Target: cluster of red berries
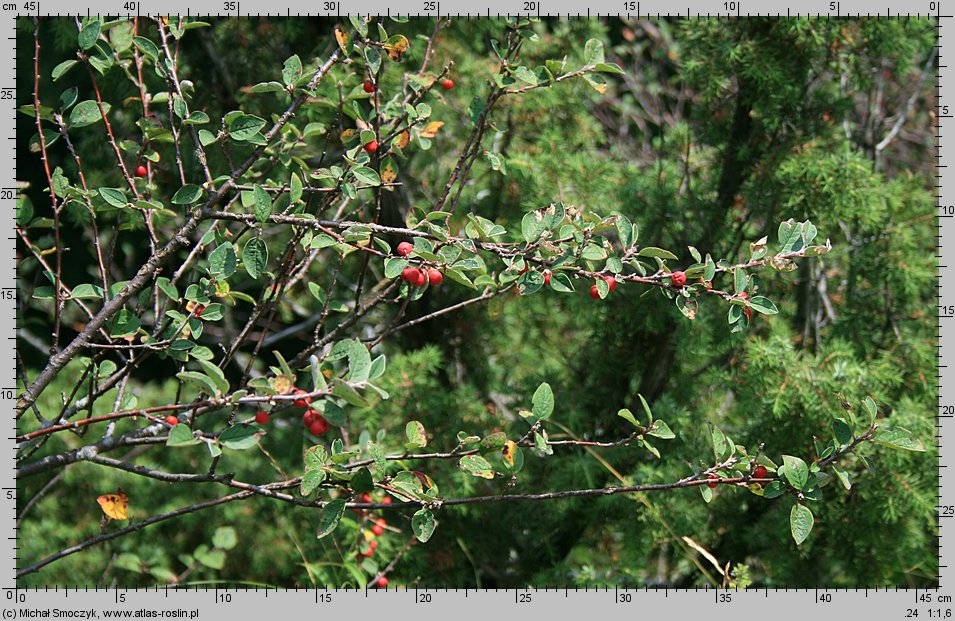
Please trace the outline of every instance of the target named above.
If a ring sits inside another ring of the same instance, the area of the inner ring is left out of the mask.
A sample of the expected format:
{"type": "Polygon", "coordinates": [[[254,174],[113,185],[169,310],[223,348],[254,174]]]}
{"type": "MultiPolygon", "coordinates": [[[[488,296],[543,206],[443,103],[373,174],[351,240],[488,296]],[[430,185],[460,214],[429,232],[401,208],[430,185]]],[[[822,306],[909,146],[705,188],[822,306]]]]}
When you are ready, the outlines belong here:
{"type": "MultiPolygon", "coordinates": [[[[366,550],[357,552],[357,557],[360,561],[363,558],[371,558],[374,554],[380,543],[375,538],[380,537],[384,534],[387,521],[383,518],[372,519],[372,524],[369,530],[371,536],[368,540],[366,550]]],[[[382,576],[375,583],[378,588],[384,588],[388,586],[388,581],[387,577],[382,576]]],[[[363,493],[360,498],[360,502],[365,503],[371,503],[375,501],[369,493],[363,493]]],[[[363,518],[368,518],[368,510],[353,509],[355,513],[363,518]]],[[[391,504],[393,499],[389,496],[385,496],[379,501],[383,504],[391,504]]]]}
{"type": "MultiPolygon", "coordinates": [[[[614,276],[607,275],[607,276],[600,276],[608,285],[609,289],[608,295],[614,291],[617,286],[617,282],[614,276]]],[[[590,287],[590,297],[595,300],[601,299],[600,298],[598,286],[595,284],[590,287]]],[[[545,277],[545,283],[549,280],[545,277]]]]}
{"type": "MultiPolygon", "coordinates": [[[[439,286],[443,281],[443,275],[438,269],[432,268],[418,268],[411,266],[407,266],[402,272],[400,276],[401,280],[407,282],[413,286],[420,287],[425,285],[426,283],[432,286],[439,286]]],[[[408,242],[400,242],[397,248],[397,254],[403,257],[407,256],[413,252],[413,245],[408,242]]]]}
{"type": "Polygon", "coordinates": [[[329,424],[321,415],[318,411],[310,407],[311,397],[298,395],[308,395],[307,391],[301,389],[297,389],[292,393],[298,397],[293,402],[294,407],[307,408],[303,416],[303,424],[314,436],[322,436],[329,428],[329,424]]]}

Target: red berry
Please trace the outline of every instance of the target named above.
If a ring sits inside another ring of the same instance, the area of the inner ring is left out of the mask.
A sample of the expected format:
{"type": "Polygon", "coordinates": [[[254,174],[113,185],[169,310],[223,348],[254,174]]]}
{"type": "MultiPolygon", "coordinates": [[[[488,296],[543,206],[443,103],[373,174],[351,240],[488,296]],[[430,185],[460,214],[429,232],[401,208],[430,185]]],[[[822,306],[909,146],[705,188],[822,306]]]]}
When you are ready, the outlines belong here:
{"type": "Polygon", "coordinates": [[[441,284],[443,280],[443,274],[439,270],[435,269],[430,269],[428,272],[428,281],[431,286],[437,286],[441,284]]]}
{"type": "Polygon", "coordinates": [[[306,427],[310,427],[315,421],[315,416],[319,415],[315,410],[309,409],[303,414],[303,423],[306,427]]]}
{"type": "Polygon", "coordinates": [[[361,502],[366,503],[371,503],[372,501],[371,495],[367,493],[363,493],[361,497],[361,502]]]}
{"type": "Polygon", "coordinates": [[[754,469],[753,476],[754,478],[761,479],[768,478],[768,470],[764,465],[759,465],[754,469]]]}
{"type": "Polygon", "coordinates": [[[179,420],[177,416],[171,414],[171,415],[166,416],[165,421],[169,426],[174,427],[179,424],[179,420]]]}
{"type": "Polygon", "coordinates": [[[360,554],[366,558],[370,558],[373,554],[378,545],[377,541],[371,540],[368,545],[368,550],[360,554]]]}
{"type": "Polygon", "coordinates": [[[143,178],[147,176],[148,172],[146,165],[139,164],[136,168],[134,173],[136,177],[143,178]]]}
{"type": "Polygon", "coordinates": [[[425,270],[417,270],[417,275],[416,280],[412,283],[414,286],[421,287],[425,285],[428,281],[429,277],[425,270]]]}
{"type": "Polygon", "coordinates": [[[378,536],[382,535],[384,531],[383,527],[377,524],[375,524],[371,529],[372,533],[377,536],[378,536]]]}
{"type": "Polygon", "coordinates": [[[592,285],[590,288],[590,297],[595,300],[601,299],[600,298],[599,291],[597,285],[592,285]]]}
{"type": "Polygon", "coordinates": [[[404,269],[401,274],[401,279],[409,283],[413,284],[417,281],[421,271],[414,267],[409,266],[404,269]]]}
{"type": "Polygon", "coordinates": [[[309,428],[311,433],[316,436],[321,436],[328,430],[329,426],[328,422],[326,420],[316,413],[315,417],[309,428]]]}
{"type": "Polygon", "coordinates": [[[381,526],[383,527],[387,525],[387,521],[383,518],[380,518],[375,521],[376,525],[381,526]]]}
{"type": "Polygon", "coordinates": [[[398,244],[397,249],[397,253],[401,256],[407,256],[413,252],[413,244],[405,241],[398,244]]]}
{"type": "Polygon", "coordinates": [[[544,285],[549,285],[551,280],[551,275],[552,275],[550,270],[545,270],[544,269],[543,274],[544,285]]]}
{"type": "Polygon", "coordinates": [[[612,276],[604,276],[603,278],[607,283],[609,287],[609,292],[613,292],[617,285],[616,279],[612,276]]]}
{"type": "Polygon", "coordinates": [[[383,576],[376,582],[376,586],[379,588],[387,588],[388,584],[388,578],[383,576]]]}
{"type": "Polygon", "coordinates": [[[364,149],[369,153],[375,153],[378,149],[379,146],[377,140],[372,140],[364,145],[364,149]]]}
{"type": "MultiPolygon", "coordinates": [[[[294,400],[293,405],[297,407],[305,408],[310,404],[311,398],[309,397],[302,397],[294,400]]],[[[296,389],[293,394],[300,395],[307,394],[307,391],[300,389],[296,389]]]]}
{"type": "Polygon", "coordinates": [[[443,80],[441,84],[445,91],[446,90],[450,90],[454,87],[454,83],[452,79],[447,78],[443,80]]]}
{"type": "Polygon", "coordinates": [[[270,417],[268,413],[264,411],[258,411],[255,416],[255,422],[261,425],[264,425],[268,423],[270,419],[270,417]]]}
{"type": "Polygon", "coordinates": [[[746,308],[745,307],[744,312],[746,315],[748,320],[751,321],[752,319],[752,311],[750,308],[746,308]]]}
{"type": "Polygon", "coordinates": [[[391,504],[392,502],[392,498],[389,496],[385,496],[381,501],[382,504],[391,504]]]}
{"type": "Polygon", "coordinates": [[[363,85],[363,88],[364,92],[369,93],[369,94],[374,93],[376,89],[374,85],[371,81],[366,80],[363,85]]]}
{"type": "Polygon", "coordinates": [[[683,287],[686,283],[687,279],[685,273],[681,271],[676,271],[671,274],[671,281],[674,287],[683,287]]]}
{"type": "MultiPolygon", "coordinates": [[[[711,474],[707,476],[707,479],[713,480],[717,480],[721,477],[715,474],[711,474]]],[[[714,482],[706,484],[710,488],[716,488],[718,485],[718,483],[714,482]]]]}
{"type": "Polygon", "coordinates": [[[197,317],[201,317],[201,316],[205,309],[204,305],[199,304],[195,306],[194,311],[194,315],[197,317]]]}
{"type": "Polygon", "coordinates": [[[748,296],[747,292],[743,291],[744,292],[741,292],[737,295],[741,298],[746,299],[748,298],[748,296]]]}

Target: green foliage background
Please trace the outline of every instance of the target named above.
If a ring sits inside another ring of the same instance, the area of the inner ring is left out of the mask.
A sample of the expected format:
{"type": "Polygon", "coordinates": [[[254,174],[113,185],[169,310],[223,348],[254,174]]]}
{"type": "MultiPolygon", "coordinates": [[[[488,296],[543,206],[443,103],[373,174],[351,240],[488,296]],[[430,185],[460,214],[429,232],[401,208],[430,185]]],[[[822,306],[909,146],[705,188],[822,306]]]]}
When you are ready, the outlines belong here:
{"type": "MultiPolygon", "coordinates": [[[[688,244],[730,259],[748,258],[748,245],[788,218],[811,219],[834,246],[829,255],[802,261],[797,272],[759,272],[781,314],[756,320],[743,335],[728,332],[724,306],[707,299],[692,323],[656,292],[625,286],[600,303],[584,293],[500,297],[399,333],[382,344],[390,365],[382,384],[392,398],[350,415],[354,434],[364,428],[399,447],[407,420],[422,420],[435,450],[453,448],[457,431],[522,433],[527,428],[516,415],[542,380],[551,383],[557,400],[554,418],[571,437],[612,440],[629,433],[617,409],[639,409],[640,392],[677,434],[658,459],[636,448],[561,451],[544,461],[530,455],[513,492],[599,487],[621,482],[668,482],[711,462],[705,422],[715,422],[739,443],[778,455],[814,456],[813,436],[829,438],[841,391],[853,405],[871,394],[891,424],[909,429],[930,449],[926,454],[866,449],[871,463],[851,457],[852,491],[827,486],[810,539],[797,549],[789,534],[790,502],[768,500],[723,485],[707,505],[695,490],[589,499],[457,507],[439,511],[435,537],[410,549],[391,575],[392,583],[431,586],[604,585],[703,585],[717,579],[717,570],[688,546],[685,536],[707,549],[741,581],[770,587],[936,585],[935,320],[933,81],[933,27],[921,20],[694,20],[641,22],[610,20],[541,20],[521,53],[528,67],[561,58],[580,64],[585,40],[598,38],[627,74],[610,76],[604,95],[578,80],[501,101],[483,147],[505,158],[506,175],[481,158],[463,195],[463,208],[519,231],[523,214],[557,200],[605,215],[619,210],[641,226],[641,243],[674,249],[689,264],[688,244]],[[884,150],[876,148],[914,91],[918,95],[896,140],[884,150]]],[[[185,582],[274,585],[355,584],[341,564],[353,556],[354,521],[347,518],[333,538],[315,540],[318,512],[256,498],[164,523],[62,560],[24,579],[23,585],[148,585],[168,582],[192,566],[185,582]],[[206,563],[215,531],[234,527],[238,544],[206,563]]],[[[182,39],[179,74],[195,83],[194,107],[216,119],[235,108],[266,118],[286,106],[280,94],[252,95],[241,87],[278,78],[286,57],[326,58],[334,44],[329,20],[220,20],[182,39]]],[[[489,40],[502,38],[502,20],[454,20],[436,37],[433,71],[453,60],[454,90],[433,96],[434,119],[446,122],[428,150],[413,150],[401,164],[402,189],[387,195],[382,222],[400,224],[407,209],[437,197],[472,126],[467,106],[485,93],[496,67],[489,40]]],[[[81,463],[68,468],[20,524],[20,558],[26,563],[99,532],[98,495],[123,486],[131,496],[134,517],[158,513],[222,493],[209,485],[165,484],[81,463]]],[[[92,93],[82,67],[55,84],[49,71],[76,51],[73,20],[44,20],[41,31],[41,100],[55,101],[67,85],[92,93]]],[[[204,447],[135,449],[125,458],[173,472],[202,472],[210,458],[204,447]]],[[[75,134],[91,186],[117,186],[115,163],[100,130],[75,134]]],[[[122,105],[135,92],[115,70],[99,80],[120,135],[136,136],[137,104],[122,105]]],[[[278,419],[262,446],[291,472],[301,467],[302,425],[278,419]]],[[[49,201],[38,159],[26,146],[36,127],[20,116],[21,173],[38,217],[49,201]]],[[[425,465],[446,496],[500,493],[503,483],[465,477],[449,463],[425,465]]],[[[265,452],[226,453],[221,468],[253,481],[275,477],[265,452]]],[[[168,403],[177,389],[168,369],[157,366],[136,392],[140,404],[168,403]]],[[[387,25],[413,41],[404,64],[419,67],[433,20],[387,25]]],[[[410,306],[419,315],[468,298],[470,292],[449,282],[410,306]]],[[[410,537],[409,515],[389,514],[389,523],[402,531],[384,535],[375,557],[384,565],[410,537]]],[[[74,230],[65,280],[90,280],[94,263],[74,230]]],[[[144,256],[143,232],[127,221],[118,249],[134,269],[144,256]]],[[[340,130],[333,107],[307,105],[293,123],[321,122],[334,141],[340,130]]],[[[34,335],[49,335],[50,318],[27,303],[21,327],[34,335]]],[[[56,409],[73,373],[66,373],[42,394],[40,409],[56,409]]],[[[178,187],[171,149],[156,168],[156,183],[173,191],[178,187]]],[[[58,473],[52,472],[20,481],[21,508],[58,473]]],[[[21,286],[26,295],[41,282],[36,264],[22,253],[21,286]]],[[[31,103],[31,63],[18,63],[18,103],[31,103]]],[[[28,376],[44,365],[46,353],[21,340],[28,376]]],[[[348,93],[361,83],[351,68],[338,66],[331,76],[348,93]]],[[[21,23],[18,58],[32,56],[33,24],[21,23]]],[[[380,86],[385,95],[401,86],[401,70],[390,66],[380,86]]],[[[325,285],[332,262],[317,262],[307,278],[325,285]]],[[[36,456],[81,444],[60,434],[36,456]]],[[[304,284],[289,294],[300,308],[315,310],[304,284]]],[[[273,258],[289,240],[285,230],[268,234],[273,258]]],[[[61,143],[52,152],[69,176],[72,164],[61,143]]],[[[302,320],[290,304],[279,312],[283,325],[302,320]]],[[[322,154],[324,135],[302,156],[314,162],[322,154]]],[[[356,278],[360,263],[345,264],[345,278],[356,278]]],[[[67,215],[76,230],[83,226],[79,211],[67,215]]],[[[97,407],[112,409],[109,395],[97,407]]]]}

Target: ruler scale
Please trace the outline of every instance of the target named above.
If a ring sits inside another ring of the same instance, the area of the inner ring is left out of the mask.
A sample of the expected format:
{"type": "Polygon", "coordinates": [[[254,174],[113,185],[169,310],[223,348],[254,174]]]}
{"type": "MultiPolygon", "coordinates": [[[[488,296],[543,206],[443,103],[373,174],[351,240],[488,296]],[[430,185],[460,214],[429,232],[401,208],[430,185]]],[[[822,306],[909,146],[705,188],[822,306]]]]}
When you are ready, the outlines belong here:
{"type": "Polygon", "coordinates": [[[19,380],[16,361],[18,309],[17,244],[14,203],[17,183],[16,138],[17,108],[32,85],[16,84],[16,63],[32,63],[31,55],[16,46],[15,18],[24,16],[139,15],[195,15],[249,19],[292,19],[300,17],[360,15],[409,15],[427,19],[450,16],[478,19],[524,16],[581,19],[602,17],[743,19],[758,16],[786,19],[809,15],[822,19],[849,20],[865,17],[884,19],[933,18],[938,28],[938,72],[936,76],[937,243],[938,333],[937,351],[938,529],[939,587],[934,589],[882,588],[831,589],[599,588],[534,587],[525,589],[435,589],[407,587],[384,589],[280,589],[257,587],[186,586],[141,589],[44,588],[21,588],[16,581],[17,559],[16,515],[19,509],[15,468],[0,471],[0,505],[11,519],[6,524],[7,536],[0,539],[0,557],[13,559],[8,568],[0,571],[0,601],[4,619],[35,618],[72,618],[145,617],[188,619],[257,619],[269,614],[335,616],[354,614],[442,619],[453,617],[475,619],[513,613],[561,619],[584,614],[613,618],[697,618],[728,619],[770,617],[784,619],[864,617],[874,619],[951,619],[955,608],[944,534],[955,519],[955,495],[947,481],[949,460],[942,438],[955,421],[955,394],[950,394],[950,348],[943,348],[943,340],[954,337],[955,301],[945,298],[942,287],[955,262],[947,237],[955,236],[955,199],[947,163],[955,159],[955,149],[942,141],[955,110],[949,107],[953,86],[944,45],[955,36],[955,0],[896,2],[877,8],[862,1],[756,2],[752,0],[680,3],[646,0],[599,0],[586,6],[564,0],[487,0],[480,4],[451,1],[394,0],[386,5],[365,0],[328,0],[316,3],[251,0],[219,0],[197,3],[180,0],[162,0],[158,2],[89,0],[81,5],[51,0],[0,3],[0,13],[10,25],[3,42],[6,61],[0,70],[0,107],[7,106],[0,129],[9,138],[4,161],[9,172],[0,189],[9,234],[0,257],[0,273],[11,272],[0,284],[1,359],[9,361],[12,374],[0,387],[0,394],[11,417],[8,454],[15,461],[17,428],[13,414],[19,380]]]}

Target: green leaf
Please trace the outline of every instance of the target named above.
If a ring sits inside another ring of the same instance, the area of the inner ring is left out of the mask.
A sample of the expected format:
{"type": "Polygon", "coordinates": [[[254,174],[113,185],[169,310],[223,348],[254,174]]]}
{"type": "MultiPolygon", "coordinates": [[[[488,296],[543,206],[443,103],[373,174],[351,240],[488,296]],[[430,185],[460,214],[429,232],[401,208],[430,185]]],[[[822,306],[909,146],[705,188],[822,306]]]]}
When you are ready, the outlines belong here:
{"type": "Polygon", "coordinates": [[[303,475],[301,486],[301,493],[304,497],[310,495],[324,480],[327,475],[327,473],[324,467],[327,456],[327,452],[323,446],[315,445],[306,450],[305,455],[305,471],[303,475]]]}
{"type": "Polygon", "coordinates": [[[730,448],[727,439],[721,430],[715,425],[711,423],[710,436],[713,447],[715,459],[719,461],[723,459],[727,452],[730,448]]]}
{"type": "Polygon", "coordinates": [[[381,185],[381,179],[377,172],[372,168],[360,166],[353,169],[351,171],[358,181],[370,186],[377,186],[381,185]]]}
{"type": "Polygon", "coordinates": [[[173,196],[171,200],[172,204],[188,205],[196,202],[201,198],[203,190],[198,185],[188,184],[178,190],[173,196]]]}
{"type": "MultiPolygon", "coordinates": [[[[99,106],[95,100],[84,100],[76,105],[70,112],[69,125],[72,129],[88,126],[101,121],[103,117],[101,114],[99,106]]],[[[103,113],[108,114],[111,108],[109,103],[103,101],[102,108],[103,113]]]]}
{"type": "Polygon", "coordinates": [[[742,269],[736,269],[733,271],[734,279],[734,290],[737,294],[745,291],[747,285],[748,279],[746,272],[742,269]]]}
{"type": "Polygon", "coordinates": [[[260,185],[255,184],[253,188],[254,209],[254,213],[257,221],[261,223],[268,221],[273,209],[273,202],[269,194],[260,185]]]}
{"type": "Polygon", "coordinates": [[[82,283],[73,288],[72,293],[72,299],[103,299],[103,288],[87,283],[82,283]]]}
{"type": "Polygon", "coordinates": [[[265,120],[253,115],[240,114],[229,123],[229,132],[231,137],[237,141],[247,141],[255,137],[258,133],[266,124],[265,120]]]}
{"type": "Polygon", "coordinates": [[[387,460],[385,459],[385,455],[382,449],[376,444],[370,441],[367,446],[368,451],[374,461],[376,466],[382,474],[385,472],[387,465],[387,460]]]}
{"type": "Polygon", "coordinates": [[[133,38],[133,44],[142,54],[149,58],[155,63],[158,61],[159,55],[159,49],[152,41],[144,37],[138,36],[133,38]]]}
{"type": "Polygon", "coordinates": [[[604,48],[602,42],[597,39],[590,39],[585,43],[584,56],[585,56],[587,65],[594,65],[605,62],[604,48]]]}
{"type": "Polygon", "coordinates": [[[676,437],[665,421],[657,419],[659,420],[654,421],[654,429],[648,432],[648,435],[664,439],[672,439],[676,437]]]}
{"type": "Polygon", "coordinates": [[[243,249],[242,256],[243,265],[248,274],[253,278],[257,280],[262,274],[268,262],[268,249],[266,244],[261,238],[255,237],[249,240],[243,249]]]}
{"type": "Polygon", "coordinates": [[[209,268],[211,274],[215,275],[219,275],[225,278],[229,278],[235,272],[237,264],[237,259],[234,246],[230,243],[223,243],[210,253],[209,258],[210,267],[209,268]]]}
{"type": "Polygon", "coordinates": [[[532,398],[532,410],[535,416],[541,420],[546,420],[552,414],[554,407],[554,398],[552,390],[548,383],[544,382],[538,388],[535,392],[532,398]]]}
{"type": "Polygon", "coordinates": [[[754,310],[762,314],[769,315],[774,315],[778,313],[778,309],[772,301],[765,297],[761,296],[756,296],[750,299],[750,307],[754,310]]]}
{"type": "Polygon", "coordinates": [[[220,394],[228,394],[230,386],[228,381],[225,377],[223,371],[217,366],[205,360],[196,361],[203,370],[212,380],[220,394]]]}
{"type": "Polygon", "coordinates": [[[284,82],[286,86],[293,86],[302,75],[302,63],[298,55],[293,55],[284,62],[282,73],[283,82],[284,82]]]}
{"type": "Polygon", "coordinates": [[[606,73],[625,74],[624,70],[618,65],[614,63],[597,63],[594,68],[597,71],[606,73]]]}
{"type": "Polygon", "coordinates": [[[128,202],[128,201],[125,195],[121,190],[103,187],[104,188],[99,188],[99,194],[106,202],[115,207],[124,207],[128,202]]]}
{"type": "Polygon", "coordinates": [[[785,477],[794,488],[801,491],[805,491],[809,476],[809,468],[804,460],[800,458],[788,455],[782,455],[785,468],[785,477]]]}
{"type": "Polygon", "coordinates": [[[910,432],[902,428],[893,428],[885,427],[878,430],[874,437],[874,442],[883,446],[904,450],[919,452],[926,451],[921,441],[916,438],[913,438],[910,432]]]}
{"type": "Polygon", "coordinates": [[[873,399],[867,396],[863,402],[863,406],[867,413],[869,418],[868,422],[870,426],[875,420],[877,416],[878,410],[877,406],[873,399]]]}
{"type": "Polygon", "coordinates": [[[781,253],[786,253],[795,252],[801,250],[803,246],[803,236],[805,225],[804,223],[797,223],[791,219],[780,224],[778,233],[781,253]]]}
{"type": "Polygon", "coordinates": [[[427,445],[427,439],[425,429],[422,423],[416,420],[414,421],[409,421],[406,425],[405,433],[408,441],[406,446],[410,448],[421,448],[427,445]]]}
{"type": "Polygon", "coordinates": [[[289,203],[297,203],[300,199],[303,193],[303,184],[300,178],[297,174],[293,173],[290,177],[289,203]]]}
{"type": "Polygon", "coordinates": [[[230,526],[224,526],[216,529],[212,538],[212,542],[215,547],[224,550],[229,550],[235,548],[237,544],[237,537],[235,529],[230,526]]]}
{"type": "Polygon", "coordinates": [[[351,342],[348,349],[349,375],[348,377],[349,381],[356,383],[364,382],[368,380],[370,375],[371,360],[369,352],[366,346],[360,341],[356,339],[351,342]]]}
{"type": "Polygon", "coordinates": [[[844,446],[852,442],[853,436],[851,429],[845,420],[837,417],[833,421],[832,425],[835,438],[840,446],[844,446]]]}
{"type": "Polygon", "coordinates": [[[638,397],[640,401],[647,419],[648,425],[652,424],[653,420],[653,416],[649,406],[643,395],[638,393],[638,397]]]}
{"type": "Polygon", "coordinates": [[[657,247],[643,247],[637,254],[637,256],[650,257],[665,259],[676,260],[678,257],[671,252],[657,247]]]}
{"type": "Polygon", "coordinates": [[[637,421],[632,413],[629,409],[625,408],[618,411],[617,415],[631,423],[635,427],[642,428],[640,424],[637,421]]]}
{"type": "Polygon", "coordinates": [[[74,65],[78,64],[79,61],[73,60],[67,60],[62,62],[55,66],[51,73],[52,78],[55,82],[61,77],[67,73],[74,65]]]}
{"type": "Polygon", "coordinates": [[[849,475],[847,471],[837,465],[833,464],[833,470],[837,478],[846,490],[851,490],[851,483],[849,475]]]}
{"type": "Polygon", "coordinates": [[[180,424],[171,428],[167,440],[166,445],[172,447],[178,447],[194,445],[201,442],[193,436],[193,433],[189,426],[184,424],[180,424]]]}
{"type": "Polygon", "coordinates": [[[92,20],[81,29],[78,34],[78,44],[81,50],[88,50],[94,46],[101,32],[101,23],[98,18],[92,20]]]}
{"type": "Polygon", "coordinates": [[[206,375],[202,373],[191,371],[185,371],[177,373],[176,377],[183,381],[193,384],[201,390],[211,396],[215,396],[217,393],[217,389],[215,383],[206,375]]]}
{"type": "Polygon", "coordinates": [[[813,527],[814,519],[812,512],[806,507],[797,503],[792,507],[790,518],[791,533],[797,545],[799,545],[805,541],[813,527]]]}
{"type": "Polygon", "coordinates": [[[317,536],[318,540],[332,533],[337,527],[345,511],[346,502],[343,498],[338,498],[327,503],[322,512],[317,536]]]}
{"type": "Polygon", "coordinates": [[[354,492],[359,494],[369,492],[374,489],[374,484],[372,476],[367,467],[362,467],[356,471],[351,480],[351,488],[354,492]]]}
{"type": "Polygon", "coordinates": [[[412,529],[415,536],[422,543],[427,542],[431,537],[435,529],[436,524],[433,514],[430,510],[422,508],[412,516],[412,529]]]}
{"type": "Polygon", "coordinates": [[[249,425],[238,425],[225,429],[219,436],[219,441],[222,446],[234,450],[243,450],[254,447],[258,444],[260,438],[264,433],[259,428],[249,425]]]}
{"type": "Polygon", "coordinates": [[[468,455],[460,459],[457,466],[467,473],[473,476],[492,480],[495,476],[495,472],[492,466],[485,458],[478,455],[468,455]]]}

